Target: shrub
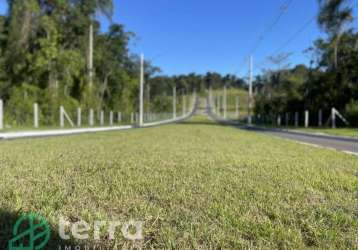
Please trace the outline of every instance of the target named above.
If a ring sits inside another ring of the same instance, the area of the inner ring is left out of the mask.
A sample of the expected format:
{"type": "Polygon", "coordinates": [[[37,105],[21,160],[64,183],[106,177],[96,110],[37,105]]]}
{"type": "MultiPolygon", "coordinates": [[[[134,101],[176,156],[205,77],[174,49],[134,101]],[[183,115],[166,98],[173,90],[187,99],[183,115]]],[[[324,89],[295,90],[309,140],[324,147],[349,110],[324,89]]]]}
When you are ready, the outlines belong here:
{"type": "Polygon", "coordinates": [[[42,94],[40,89],[35,86],[27,84],[24,84],[20,86],[13,88],[10,93],[10,99],[6,102],[5,111],[5,117],[6,125],[15,126],[30,126],[33,122],[33,104],[39,100],[42,94]]]}
{"type": "Polygon", "coordinates": [[[348,105],[347,103],[345,110],[346,116],[351,125],[356,126],[358,126],[358,101],[351,101],[348,105]]]}
{"type": "Polygon", "coordinates": [[[173,108],[173,101],[172,97],[168,96],[156,96],[153,101],[152,106],[153,104],[152,111],[159,113],[171,113],[173,108]]]}

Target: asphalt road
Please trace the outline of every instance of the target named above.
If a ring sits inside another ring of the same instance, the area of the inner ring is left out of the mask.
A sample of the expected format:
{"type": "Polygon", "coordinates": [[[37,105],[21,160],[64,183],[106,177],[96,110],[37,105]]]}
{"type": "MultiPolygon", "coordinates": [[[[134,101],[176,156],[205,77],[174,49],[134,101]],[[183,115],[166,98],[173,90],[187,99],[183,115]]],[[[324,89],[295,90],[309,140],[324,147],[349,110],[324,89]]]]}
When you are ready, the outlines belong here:
{"type": "Polygon", "coordinates": [[[212,119],[220,123],[227,124],[243,129],[259,133],[291,140],[306,144],[333,149],[356,155],[358,155],[358,138],[353,138],[334,136],[299,133],[288,131],[273,129],[268,129],[257,127],[251,127],[243,126],[231,121],[227,121],[215,115],[212,111],[207,102],[206,111],[205,113],[212,119]]]}
{"type": "Polygon", "coordinates": [[[335,137],[320,135],[311,135],[292,132],[286,131],[282,131],[266,129],[256,128],[246,128],[247,130],[254,131],[260,133],[278,137],[292,140],[304,143],[306,144],[310,144],[318,146],[330,148],[341,151],[358,155],[358,139],[351,138],[335,137]]]}

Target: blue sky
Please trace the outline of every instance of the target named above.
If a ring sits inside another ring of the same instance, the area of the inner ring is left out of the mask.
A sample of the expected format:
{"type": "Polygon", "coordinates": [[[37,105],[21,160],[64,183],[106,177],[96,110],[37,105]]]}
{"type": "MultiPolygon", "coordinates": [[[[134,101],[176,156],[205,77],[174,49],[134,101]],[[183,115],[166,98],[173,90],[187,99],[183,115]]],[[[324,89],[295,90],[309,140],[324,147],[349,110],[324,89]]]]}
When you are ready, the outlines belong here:
{"type": "MultiPolygon", "coordinates": [[[[279,13],[281,6],[288,0],[252,0],[248,1],[240,0],[120,0],[115,2],[116,10],[114,20],[124,24],[130,30],[136,33],[139,40],[131,46],[133,51],[138,53],[143,52],[148,59],[154,58],[153,63],[161,67],[165,74],[175,74],[193,72],[203,73],[207,71],[217,71],[223,73],[233,73],[246,74],[248,65],[243,64],[244,59],[248,54],[261,33],[270,26],[279,13]]],[[[294,0],[292,4],[280,21],[268,35],[254,55],[254,60],[258,65],[276,50],[301,28],[303,24],[313,17],[317,12],[318,8],[316,0],[294,0]]],[[[321,34],[314,21],[285,51],[294,53],[289,60],[293,63],[309,62],[309,58],[302,53],[321,34]]]]}
{"type": "MultiPolygon", "coordinates": [[[[125,25],[126,29],[135,33],[137,37],[131,44],[131,50],[135,53],[144,53],[146,58],[152,60],[153,64],[160,67],[165,75],[195,72],[202,73],[209,71],[217,71],[221,73],[234,73],[242,75],[247,73],[247,64],[242,64],[261,33],[269,27],[280,12],[280,9],[287,0],[220,0],[115,0],[115,10],[114,21],[125,25]]],[[[254,54],[255,66],[260,65],[270,55],[279,48],[303,26],[310,19],[317,14],[318,8],[316,0],[293,0],[292,4],[272,30],[266,36],[264,40],[254,54]]],[[[309,57],[302,52],[311,45],[314,40],[323,35],[314,21],[291,43],[282,52],[293,52],[289,60],[291,64],[304,63],[309,62],[309,57]]],[[[6,8],[5,0],[0,0],[0,11],[4,12],[6,8]]],[[[105,30],[109,22],[100,17],[105,30]]],[[[261,68],[256,67],[255,72],[259,72],[261,68]]],[[[266,67],[273,66],[266,63],[266,67]]]]}

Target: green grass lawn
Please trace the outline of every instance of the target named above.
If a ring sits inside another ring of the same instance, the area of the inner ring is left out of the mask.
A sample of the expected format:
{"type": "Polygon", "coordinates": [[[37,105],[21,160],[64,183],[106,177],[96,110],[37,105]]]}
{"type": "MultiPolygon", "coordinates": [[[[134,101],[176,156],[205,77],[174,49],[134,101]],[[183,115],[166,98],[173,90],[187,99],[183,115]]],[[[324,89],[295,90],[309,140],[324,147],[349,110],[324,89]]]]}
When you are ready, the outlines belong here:
{"type": "MultiPolygon", "coordinates": [[[[91,134],[70,137],[0,142],[0,227],[0,243],[2,249],[12,231],[2,229],[10,228],[21,213],[31,211],[41,213],[57,231],[59,216],[66,216],[72,223],[82,219],[88,222],[114,219],[125,222],[131,219],[144,221],[144,240],[138,243],[144,248],[170,249],[302,249],[306,248],[325,249],[355,249],[358,244],[358,157],[334,151],[310,147],[281,139],[239,130],[228,126],[219,126],[201,117],[186,123],[120,132],[91,134]]],[[[103,240],[89,243],[104,246],[119,246],[130,247],[136,244],[125,240],[120,233],[116,241],[103,240]]],[[[69,244],[58,239],[54,233],[49,248],[58,249],[57,244],[69,244]]]]}

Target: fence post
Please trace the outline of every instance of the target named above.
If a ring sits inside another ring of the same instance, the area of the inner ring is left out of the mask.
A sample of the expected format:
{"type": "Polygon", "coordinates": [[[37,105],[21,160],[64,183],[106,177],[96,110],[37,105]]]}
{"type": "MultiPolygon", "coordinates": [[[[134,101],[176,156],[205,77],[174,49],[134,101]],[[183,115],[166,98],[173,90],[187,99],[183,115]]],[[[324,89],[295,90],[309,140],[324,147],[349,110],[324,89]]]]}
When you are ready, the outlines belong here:
{"type": "Polygon", "coordinates": [[[224,103],[225,99],[224,96],[221,96],[221,109],[220,116],[224,117],[225,113],[225,101],[224,103]]]}
{"type": "Polygon", "coordinates": [[[336,113],[335,108],[332,108],[331,112],[332,120],[332,129],[335,129],[336,127],[336,113]]]}
{"type": "Polygon", "coordinates": [[[212,107],[213,99],[212,91],[212,87],[210,84],[209,89],[209,107],[212,107]]]}
{"type": "Polygon", "coordinates": [[[223,109],[224,115],[223,114],[225,120],[226,118],[227,120],[227,88],[228,87],[224,86],[224,90],[223,103],[223,107],[224,111],[223,109]]]}
{"type": "Polygon", "coordinates": [[[173,90],[173,118],[176,118],[176,88],[174,85],[173,90]]]}
{"type": "Polygon", "coordinates": [[[240,97],[237,97],[236,102],[236,114],[235,114],[237,119],[241,118],[240,117],[240,97]]]}
{"type": "Polygon", "coordinates": [[[34,110],[34,128],[39,128],[39,111],[38,104],[36,103],[34,103],[34,108],[33,106],[34,110]]]}
{"type": "Polygon", "coordinates": [[[277,120],[277,124],[280,128],[281,124],[281,115],[278,115],[277,120]]]}
{"type": "Polygon", "coordinates": [[[135,123],[134,122],[134,113],[132,111],[131,116],[131,124],[135,123]]]}
{"type": "Polygon", "coordinates": [[[221,113],[221,97],[219,94],[217,97],[217,106],[216,107],[217,113],[220,117],[221,113]]]}
{"type": "Polygon", "coordinates": [[[309,111],[306,110],[305,113],[305,127],[308,128],[309,126],[309,111]]]}
{"type": "Polygon", "coordinates": [[[219,104],[219,100],[217,96],[215,98],[215,108],[214,112],[217,113],[218,111],[219,104]]]}
{"type": "Polygon", "coordinates": [[[4,100],[0,99],[0,130],[3,130],[4,128],[4,110],[3,106],[5,105],[3,105],[3,101],[4,100]]]}
{"type": "Polygon", "coordinates": [[[100,115],[100,126],[103,126],[104,124],[104,112],[105,111],[101,110],[100,115]]]}
{"type": "Polygon", "coordinates": [[[62,106],[60,106],[60,127],[63,128],[64,128],[65,124],[64,126],[64,107],[62,106]]]}
{"type": "Polygon", "coordinates": [[[289,115],[287,112],[285,115],[285,124],[287,128],[289,125],[289,115]]]}
{"type": "Polygon", "coordinates": [[[183,116],[185,116],[186,112],[186,97],[183,92],[183,116]]]}
{"type": "Polygon", "coordinates": [[[77,127],[81,127],[82,125],[82,112],[81,108],[77,108],[77,127]]]}
{"type": "Polygon", "coordinates": [[[89,124],[92,128],[94,125],[94,110],[92,109],[90,109],[89,120],[89,124]]]}
{"type": "Polygon", "coordinates": [[[69,123],[71,127],[75,127],[74,123],[73,122],[70,117],[65,110],[65,109],[62,105],[60,108],[60,124],[62,128],[65,127],[65,120],[66,118],[69,123]]]}
{"type": "Polygon", "coordinates": [[[121,123],[122,121],[122,116],[121,112],[118,112],[118,123],[121,123]]]}
{"type": "Polygon", "coordinates": [[[318,113],[318,126],[321,127],[322,127],[323,121],[322,123],[323,117],[322,109],[320,109],[318,113]]]}
{"type": "Polygon", "coordinates": [[[297,112],[295,112],[295,127],[298,127],[299,125],[299,113],[297,112]]]}
{"type": "Polygon", "coordinates": [[[113,126],[113,111],[110,111],[110,120],[109,123],[110,121],[110,126],[113,126]]]}

